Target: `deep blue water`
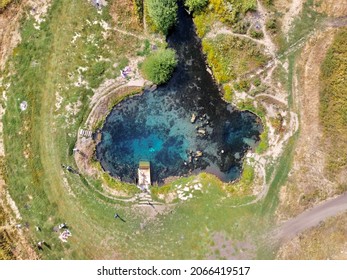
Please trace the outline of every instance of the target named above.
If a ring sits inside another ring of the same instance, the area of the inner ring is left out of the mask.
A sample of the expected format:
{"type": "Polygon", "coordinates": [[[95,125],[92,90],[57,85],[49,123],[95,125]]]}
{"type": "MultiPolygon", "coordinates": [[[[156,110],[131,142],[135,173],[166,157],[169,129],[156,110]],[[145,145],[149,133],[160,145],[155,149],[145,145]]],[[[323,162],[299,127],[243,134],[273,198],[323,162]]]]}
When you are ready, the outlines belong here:
{"type": "Polygon", "coordinates": [[[170,81],[165,86],[159,86],[154,92],[146,91],[141,95],[130,98],[116,105],[108,117],[102,129],[102,139],[96,149],[96,155],[103,168],[113,176],[128,182],[136,182],[138,164],[140,160],[149,160],[151,163],[152,181],[160,183],[169,176],[182,176],[192,173],[197,173],[202,170],[215,174],[224,181],[230,181],[235,179],[240,175],[242,164],[242,158],[247,150],[254,147],[259,140],[259,135],[262,130],[260,120],[254,115],[248,112],[241,112],[222,100],[218,87],[206,69],[205,59],[201,51],[201,43],[195,32],[192,20],[188,14],[180,7],[178,14],[178,24],[167,40],[170,47],[176,50],[179,59],[179,63],[170,81]],[[190,122],[193,113],[199,116],[194,124],[190,122]],[[201,157],[195,157],[197,151],[203,152],[201,157]],[[202,128],[206,135],[197,132],[202,128]]]}

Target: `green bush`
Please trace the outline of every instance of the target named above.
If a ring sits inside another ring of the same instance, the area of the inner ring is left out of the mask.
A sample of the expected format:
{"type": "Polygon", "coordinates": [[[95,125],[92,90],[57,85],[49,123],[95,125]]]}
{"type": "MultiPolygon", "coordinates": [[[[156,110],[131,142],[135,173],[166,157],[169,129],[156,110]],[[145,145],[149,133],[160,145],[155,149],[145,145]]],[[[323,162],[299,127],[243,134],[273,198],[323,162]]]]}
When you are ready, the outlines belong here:
{"type": "Polygon", "coordinates": [[[251,86],[249,81],[247,80],[242,80],[239,82],[234,84],[234,88],[238,91],[242,91],[246,92],[250,90],[251,86]]]}
{"type": "Polygon", "coordinates": [[[277,32],[277,28],[278,28],[276,19],[275,18],[271,18],[267,20],[265,25],[267,30],[271,33],[273,34],[277,32]]]}
{"type": "Polygon", "coordinates": [[[267,7],[269,8],[269,7],[273,6],[273,0],[262,0],[263,4],[267,7]]]}
{"type": "Polygon", "coordinates": [[[185,3],[185,4],[191,12],[196,11],[200,11],[208,4],[208,0],[186,0],[185,3]]]}
{"type": "Polygon", "coordinates": [[[197,33],[200,38],[204,37],[211,29],[212,25],[217,19],[214,14],[209,12],[203,11],[200,12],[195,14],[194,13],[194,18],[193,18],[197,33]]]}
{"type": "Polygon", "coordinates": [[[216,15],[217,14],[220,20],[221,21],[225,23],[232,24],[236,23],[239,20],[249,11],[253,11],[257,9],[257,4],[256,0],[209,0],[209,9],[213,11],[216,15]]]}
{"type": "Polygon", "coordinates": [[[261,80],[258,76],[257,78],[255,78],[252,82],[255,87],[257,87],[261,85],[261,80]]]}
{"type": "Polygon", "coordinates": [[[232,26],[232,29],[234,33],[245,34],[246,34],[248,29],[250,25],[250,23],[248,21],[242,20],[240,21],[239,21],[232,26]]]}
{"type": "Polygon", "coordinates": [[[146,0],[148,14],[151,20],[158,30],[167,35],[169,31],[173,26],[176,22],[177,18],[177,10],[178,8],[176,0],[148,0],[147,2],[146,0]]]}
{"type": "Polygon", "coordinates": [[[144,61],[141,67],[142,72],[146,79],[150,80],[156,84],[163,84],[169,80],[177,64],[177,60],[176,55],[174,50],[170,49],[162,49],[149,55],[144,61]]]}
{"type": "Polygon", "coordinates": [[[262,39],[264,36],[263,32],[261,30],[251,29],[249,33],[252,38],[258,39],[262,39]]]}
{"type": "Polygon", "coordinates": [[[143,0],[133,0],[134,8],[135,12],[138,17],[139,21],[142,22],[144,14],[143,4],[143,0]]]}
{"type": "Polygon", "coordinates": [[[150,43],[148,39],[147,38],[144,42],[144,45],[143,50],[137,52],[137,55],[140,56],[145,56],[149,54],[150,52],[150,43]]]}
{"type": "Polygon", "coordinates": [[[230,85],[228,84],[223,86],[224,92],[224,98],[227,102],[231,103],[233,98],[233,91],[230,85]]]}
{"type": "Polygon", "coordinates": [[[4,8],[11,2],[13,1],[11,0],[0,0],[0,10],[4,8]]]}

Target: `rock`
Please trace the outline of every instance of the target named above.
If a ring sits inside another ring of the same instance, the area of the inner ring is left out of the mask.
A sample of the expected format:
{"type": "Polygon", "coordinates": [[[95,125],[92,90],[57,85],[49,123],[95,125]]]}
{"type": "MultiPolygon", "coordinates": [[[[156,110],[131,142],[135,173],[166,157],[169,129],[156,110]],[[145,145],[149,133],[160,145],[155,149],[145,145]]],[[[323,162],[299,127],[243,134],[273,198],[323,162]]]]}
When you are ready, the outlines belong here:
{"type": "Polygon", "coordinates": [[[191,119],[191,123],[195,123],[197,117],[193,112],[191,119]]]}
{"type": "Polygon", "coordinates": [[[153,92],[153,91],[157,89],[157,85],[153,84],[155,85],[152,85],[149,89],[149,91],[153,92]]]}
{"type": "Polygon", "coordinates": [[[203,154],[203,152],[201,151],[197,151],[195,155],[197,157],[201,157],[203,154]]]}
{"type": "Polygon", "coordinates": [[[206,135],[206,130],[204,129],[200,129],[202,128],[198,129],[198,131],[197,132],[202,135],[206,135]]]}

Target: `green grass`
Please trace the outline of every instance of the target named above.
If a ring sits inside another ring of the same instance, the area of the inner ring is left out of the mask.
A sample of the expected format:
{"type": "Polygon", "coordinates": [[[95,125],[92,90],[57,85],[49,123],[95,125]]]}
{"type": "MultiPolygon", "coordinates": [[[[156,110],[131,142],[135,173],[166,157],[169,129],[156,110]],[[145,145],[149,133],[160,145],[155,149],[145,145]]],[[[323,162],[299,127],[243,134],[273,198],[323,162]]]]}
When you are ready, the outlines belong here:
{"type": "Polygon", "coordinates": [[[273,171],[273,167],[268,170],[267,175],[272,175],[269,180],[270,184],[269,190],[267,195],[261,206],[262,212],[266,213],[275,211],[279,201],[278,192],[279,194],[280,187],[282,187],[287,180],[288,174],[291,168],[294,154],[294,149],[296,141],[298,137],[298,134],[296,134],[290,138],[283,154],[273,171]]]}

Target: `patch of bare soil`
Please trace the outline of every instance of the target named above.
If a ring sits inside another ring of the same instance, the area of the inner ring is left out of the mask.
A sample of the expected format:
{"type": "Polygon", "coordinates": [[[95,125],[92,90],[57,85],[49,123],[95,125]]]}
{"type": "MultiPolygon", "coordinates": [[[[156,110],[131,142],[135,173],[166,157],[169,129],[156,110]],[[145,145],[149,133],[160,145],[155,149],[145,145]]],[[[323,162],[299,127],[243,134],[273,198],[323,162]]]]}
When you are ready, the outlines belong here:
{"type": "Polygon", "coordinates": [[[212,237],[212,244],[210,247],[210,251],[206,257],[208,259],[214,260],[217,259],[237,260],[246,259],[254,259],[256,256],[256,248],[254,244],[250,241],[244,241],[232,240],[228,239],[226,235],[220,232],[215,232],[212,237]]]}
{"type": "Polygon", "coordinates": [[[285,13],[282,19],[282,31],[286,34],[287,34],[292,24],[295,17],[299,15],[302,9],[303,1],[304,0],[292,0],[291,3],[288,3],[288,9],[285,13]]]}
{"type": "Polygon", "coordinates": [[[15,47],[20,43],[21,39],[19,31],[20,24],[20,20],[26,11],[29,6],[30,13],[35,19],[38,24],[43,21],[43,17],[46,13],[51,0],[43,0],[39,1],[27,0],[23,0],[18,4],[13,4],[8,7],[3,13],[0,13],[0,70],[3,70],[6,62],[8,58],[12,53],[15,47]]]}
{"type": "Polygon", "coordinates": [[[116,1],[112,1],[110,11],[111,14],[115,24],[116,24],[116,27],[129,31],[135,32],[138,31],[142,31],[142,30],[138,16],[135,13],[134,1],[124,0],[120,0],[116,1]]]}
{"type": "Polygon", "coordinates": [[[291,240],[281,247],[277,255],[276,259],[324,259],[347,260],[347,214],[346,212],[335,217],[329,219],[323,222],[318,226],[307,231],[291,240]]]}
{"type": "Polygon", "coordinates": [[[337,191],[337,186],[326,178],[324,174],[325,160],[325,156],[324,147],[322,139],[322,130],[319,119],[319,80],[321,64],[325,57],[328,48],[332,42],[335,31],[331,29],[320,33],[310,39],[306,45],[298,61],[297,70],[302,74],[296,77],[294,88],[295,96],[300,114],[300,134],[294,156],[294,164],[289,176],[287,184],[282,189],[280,196],[280,206],[277,214],[279,220],[283,220],[300,213],[306,209],[325,199],[334,195],[337,191]]]}
{"type": "Polygon", "coordinates": [[[16,5],[14,4],[9,6],[4,12],[0,14],[0,70],[4,70],[3,69],[8,58],[11,54],[13,50],[20,41],[21,40],[19,30],[19,20],[22,14],[24,3],[28,1],[24,0],[21,5],[16,5]]]}

